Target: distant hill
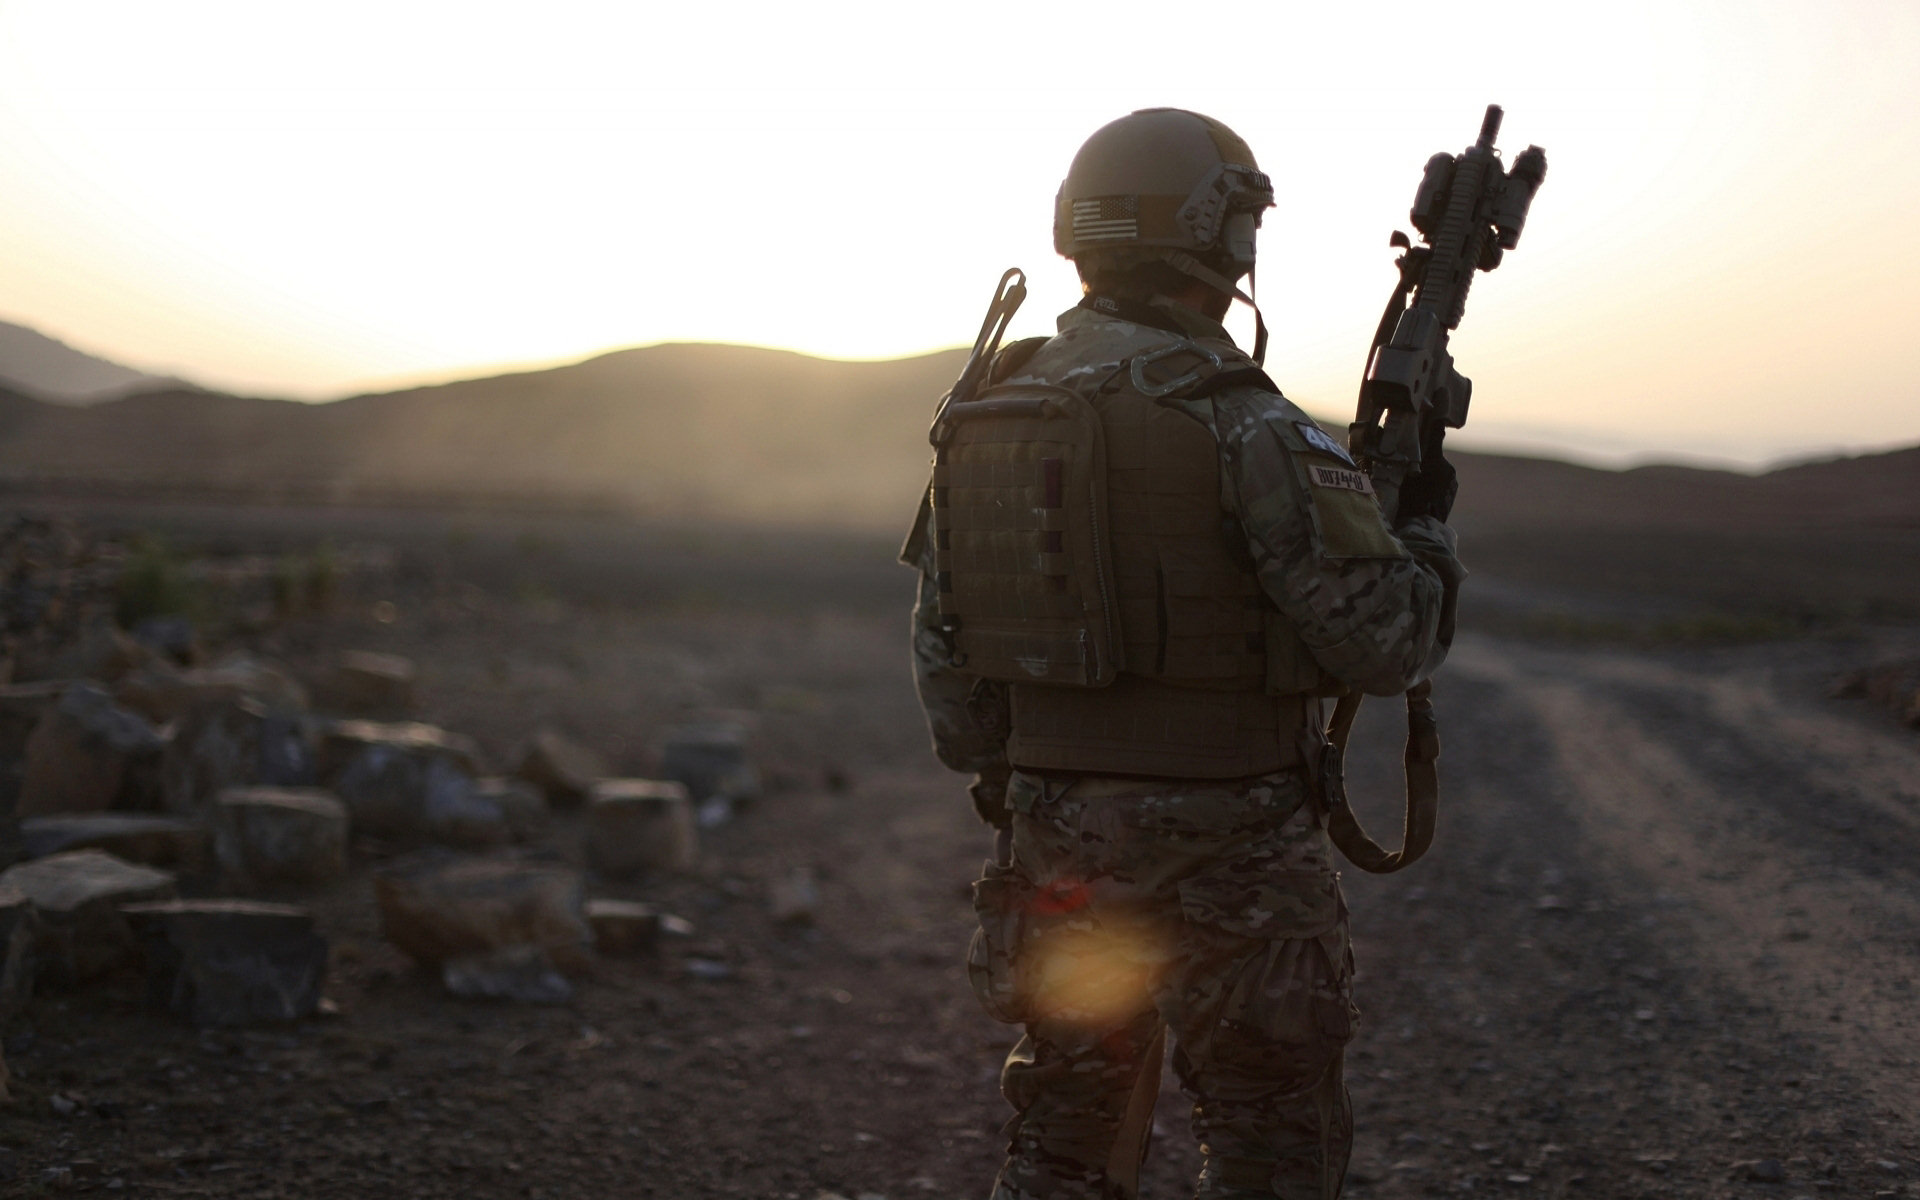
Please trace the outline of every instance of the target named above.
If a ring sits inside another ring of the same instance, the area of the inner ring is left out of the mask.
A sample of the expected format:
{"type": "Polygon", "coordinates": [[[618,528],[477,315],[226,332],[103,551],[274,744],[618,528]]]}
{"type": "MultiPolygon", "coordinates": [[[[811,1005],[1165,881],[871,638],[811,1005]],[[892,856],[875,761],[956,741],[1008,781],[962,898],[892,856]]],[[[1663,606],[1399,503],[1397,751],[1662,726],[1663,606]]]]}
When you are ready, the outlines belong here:
{"type": "MultiPolygon", "coordinates": [[[[929,410],[962,365],[962,350],[874,363],[825,360],[782,351],[712,344],[667,344],[612,353],[566,366],[312,405],[168,388],[76,409],[0,392],[0,486],[134,496],[170,495],[252,502],[606,507],[659,517],[897,529],[925,478],[929,410]]],[[[1920,448],[1795,467],[1756,476],[1671,466],[1612,471],[1537,459],[1460,453],[1462,526],[1480,535],[1549,530],[1756,530],[1832,525],[1920,528],[1920,448]]]]}
{"type": "Polygon", "coordinates": [[[0,321],[0,386],[58,403],[86,405],[179,381],[159,378],[83,352],[29,328],[0,321]]]}
{"type": "Polygon", "coordinates": [[[926,477],[925,429],[934,403],[960,369],[960,350],[885,362],[842,362],[759,348],[700,344],[669,344],[613,353],[562,367],[311,405],[169,389],[75,410],[0,396],[0,485],[91,489],[134,494],[195,494],[274,502],[592,504],[663,516],[842,525],[896,524],[926,477]]]}

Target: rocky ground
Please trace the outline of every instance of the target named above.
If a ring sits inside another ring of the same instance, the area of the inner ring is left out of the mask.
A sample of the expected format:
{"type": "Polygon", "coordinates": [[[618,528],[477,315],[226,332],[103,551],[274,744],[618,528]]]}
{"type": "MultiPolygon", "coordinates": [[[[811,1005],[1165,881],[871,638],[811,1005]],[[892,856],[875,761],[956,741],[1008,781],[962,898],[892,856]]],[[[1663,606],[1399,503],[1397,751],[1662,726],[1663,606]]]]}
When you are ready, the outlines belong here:
{"type": "MultiPolygon", "coordinates": [[[[574,556],[522,542],[510,578],[454,538],[446,560],[346,589],[330,609],[232,636],[303,673],[350,648],[405,654],[420,664],[420,716],[474,737],[499,762],[538,724],[562,727],[628,774],[652,770],[664,726],[716,710],[752,713],[767,795],[703,838],[695,872],[634,882],[591,881],[591,895],[651,900],[694,926],[649,958],[602,960],[561,1007],[457,1001],[382,939],[369,879],[383,848],[362,843],[344,880],[275,894],[313,907],[332,948],[328,1015],[289,1027],[200,1032],[144,1007],[137,978],[42,994],[3,1030],[13,1102],[0,1110],[0,1195],[62,1190],[217,1197],[538,1196],[954,1197],[983,1194],[999,1154],[995,1069],[1012,1037],[977,1011],[959,966],[971,923],[965,888],[988,849],[958,786],[928,755],[901,649],[910,581],[873,566],[822,573],[815,557],[648,543],[655,560],[719,564],[631,602],[566,581],[594,575],[574,556]],[[768,903],[802,867],[818,882],[811,922],[776,922],[768,903]]],[[[1920,969],[1920,736],[1866,701],[1828,699],[1834,677],[1862,663],[1920,652],[1915,630],[1866,630],[1820,640],[1667,646],[1466,633],[1436,692],[1445,735],[1443,831],[1430,858],[1400,878],[1346,877],[1359,947],[1364,1026],[1348,1060],[1359,1128],[1349,1196],[1920,1197],[1920,969]]],[[[1376,825],[1392,816],[1397,717],[1383,701],[1366,713],[1354,771],[1376,825]]],[[[1164,1095],[1147,1195],[1181,1196],[1194,1165],[1178,1095],[1164,1095]]],[[[561,812],[541,847],[579,862],[581,818],[561,812]]]]}

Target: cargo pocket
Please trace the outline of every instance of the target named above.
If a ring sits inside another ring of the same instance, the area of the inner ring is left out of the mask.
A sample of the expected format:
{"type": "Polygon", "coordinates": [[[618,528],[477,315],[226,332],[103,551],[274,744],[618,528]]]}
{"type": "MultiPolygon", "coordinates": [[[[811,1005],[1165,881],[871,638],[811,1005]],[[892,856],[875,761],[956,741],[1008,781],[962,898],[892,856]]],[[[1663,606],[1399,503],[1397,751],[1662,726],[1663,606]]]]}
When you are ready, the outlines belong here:
{"type": "Polygon", "coordinates": [[[1279,872],[1255,881],[1206,876],[1181,883],[1189,966],[1182,984],[1182,1040],[1202,1062],[1251,1071],[1307,1087],[1318,1078],[1333,1054],[1352,1037],[1358,1016],[1351,1000],[1351,964],[1344,908],[1333,875],[1319,872],[1279,872]]]}
{"type": "Polygon", "coordinates": [[[967,953],[969,982],[982,1007],[998,1021],[1011,1024],[1025,1023],[1031,1012],[1030,986],[1018,967],[1026,913],[1030,911],[1035,888],[1011,868],[989,862],[982,878],[974,884],[974,906],[978,924],[967,953]]]}

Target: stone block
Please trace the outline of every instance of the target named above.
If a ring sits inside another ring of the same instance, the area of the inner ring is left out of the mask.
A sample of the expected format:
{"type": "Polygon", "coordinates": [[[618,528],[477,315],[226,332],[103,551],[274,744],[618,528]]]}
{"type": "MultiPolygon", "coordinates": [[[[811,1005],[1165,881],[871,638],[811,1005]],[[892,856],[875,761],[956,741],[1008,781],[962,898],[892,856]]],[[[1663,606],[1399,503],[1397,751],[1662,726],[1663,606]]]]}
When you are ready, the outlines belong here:
{"type": "Polygon", "coordinates": [[[156,660],[126,675],[113,688],[117,702],[159,724],[174,721],[203,706],[245,699],[255,700],[270,713],[295,714],[307,711],[308,699],[304,689],[283,667],[245,655],[233,655],[210,667],[183,670],[164,660],[156,660]]]}
{"type": "Polygon", "coordinates": [[[350,821],[345,805],[330,792],[312,788],[235,788],[219,794],[214,817],[214,845],[222,871],[235,885],[248,889],[285,883],[310,884],[332,880],[345,872],[350,821]]]}
{"type": "Polygon", "coordinates": [[[583,914],[584,892],[580,873],[561,866],[455,854],[438,850],[422,852],[394,862],[376,875],[374,885],[385,937],[415,960],[430,967],[523,945],[545,952],[562,972],[586,969],[593,937],[583,914]]]}
{"type": "Polygon", "coordinates": [[[40,858],[79,849],[98,849],[128,862],[169,869],[188,874],[204,873],[212,864],[210,832],[200,823],[174,817],[140,813],[108,812],[35,817],[24,820],[21,826],[23,846],[27,858],[40,858]]]}
{"type": "Polygon", "coordinates": [[[78,850],[18,864],[0,874],[0,891],[10,886],[25,895],[38,914],[42,930],[35,944],[40,971],[60,983],[80,982],[110,970],[133,958],[137,944],[120,907],[129,904],[174,898],[175,877],[172,873],[126,862],[99,850],[78,850]]]}
{"type": "Polygon", "coordinates": [[[128,905],[122,911],[139,939],[146,960],[149,1003],[177,1014],[201,1028],[295,1021],[312,1015],[318,1005],[328,962],[328,943],[315,932],[312,913],[297,906],[223,898],[128,905]]]}
{"type": "Polygon", "coordinates": [[[364,651],[348,651],[336,662],[320,690],[321,700],[329,709],[353,716],[393,718],[402,717],[414,710],[417,669],[411,660],[401,656],[364,651]]]}
{"type": "Polygon", "coordinates": [[[649,871],[689,871],[697,861],[697,834],[691,802],[685,787],[675,781],[622,779],[600,781],[592,787],[586,809],[584,848],[587,861],[594,870],[611,877],[626,877],[649,871]]]}
{"type": "Polygon", "coordinates": [[[58,703],[62,694],[76,681],[62,679],[0,685],[0,758],[24,759],[29,738],[48,710],[58,703]]]}
{"type": "Polygon", "coordinates": [[[585,915],[593,932],[596,948],[601,954],[612,956],[626,956],[650,951],[657,946],[662,932],[662,916],[654,906],[638,902],[613,899],[596,899],[586,902],[585,915]]]}
{"type": "Polygon", "coordinates": [[[494,777],[467,781],[467,787],[443,786],[429,791],[425,827],[426,836],[434,842],[464,849],[487,849],[531,840],[544,825],[548,816],[545,800],[537,790],[522,780],[494,777]]]}
{"type": "Polygon", "coordinates": [[[576,805],[584,801],[592,785],[609,774],[604,761],[592,750],[569,739],[554,729],[538,730],[521,751],[513,774],[542,790],[550,804],[555,806],[576,805]]]}
{"type": "Polygon", "coordinates": [[[305,719],[295,713],[275,709],[252,696],[233,699],[211,699],[190,709],[178,722],[160,768],[166,808],[177,815],[209,820],[219,795],[233,787],[303,787],[315,783],[315,745],[305,719]]]}
{"type": "Polygon", "coordinates": [[[697,805],[719,797],[729,804],[740,804],[758,797],[762,788],[758,772],[749,755],[749,729],[743,721],[715,721],[674,727],[667,732],[662,745],[660,775],[683,784],[697,805]]]}
{"type": "Polygon", "coordinates": [[[18,887],[0,883],[0,1023],[19,1012],[31,997],[35,971],[35,949],[40,927],[38,915],[30,900],[18,887]]]}
{"type": "Polygon", "coordinates": [[[20,816],[105,810],[121,803],[138,804],[143,780],[149,781],[168,742],[162,733],[143,718],[115,704],[110,694],[98,684],[84,681],[72,683],[44,713],[29,738],[17,809],[20,816]]]}
{"type": "Polygon", "coordinates": [[[440,837],[468,838],[476,828],[504,819],[501,810],[478,797],[479,759],[477,746],[468,738],[421,723],[336,722],[327,733],[323,761],[331,766],[330,785],[347,805],[356,832],[411,844],[440,837]]]}

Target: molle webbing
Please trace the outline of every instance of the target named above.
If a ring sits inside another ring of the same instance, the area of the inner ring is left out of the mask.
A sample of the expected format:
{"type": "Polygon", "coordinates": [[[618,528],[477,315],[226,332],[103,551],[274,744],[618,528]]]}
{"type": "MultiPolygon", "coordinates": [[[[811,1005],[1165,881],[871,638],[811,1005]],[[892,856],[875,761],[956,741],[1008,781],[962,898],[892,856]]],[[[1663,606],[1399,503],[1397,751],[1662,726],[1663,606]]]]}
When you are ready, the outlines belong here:
{"type": "Polygon", "coordinates": [[[1259,691],[1218,691],[1180,687],[1124,673],[1111,686],[1099,689],[1014,685],[1011,690],[1013,732],[1008,748],[1010,762],[1023,769],[1178,778],[1229,779],[1263,774],[1302,764],[1300,731],[1306,726],[1303,696],[1269,696],[1259,691]]]}
{"type": "Polygon", "coordinates": [[[936,451],[932,499],[936,575],[942,623],[951,631],[960,666],[982,677],[1089,687],[1109,683],[1121,665],[1113,629],[1117,610],[1105,539],[1105,460],[1100,421],[1083,398],[1062,388],[1006,385],[991,389],[975,402],[952,406],[934,426],[936,451]]]}
{"type": "Polygon", "coordinates": [[[1155,403],[1128,390],[1095,399],[1106,437],[1108,513],[1126,671],[1194,687],[1259,691],[1266,678],[1265,629],[1270,607],[1243,551],[1231,546],[1222,508],[1217,442],[1207,427],[1178,409],[1155,403]]]}

